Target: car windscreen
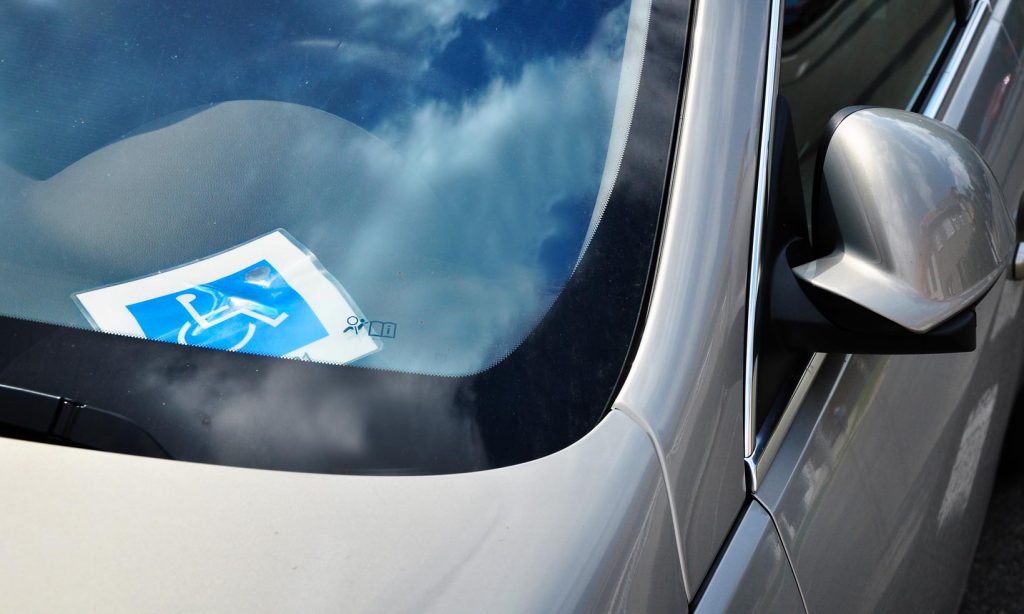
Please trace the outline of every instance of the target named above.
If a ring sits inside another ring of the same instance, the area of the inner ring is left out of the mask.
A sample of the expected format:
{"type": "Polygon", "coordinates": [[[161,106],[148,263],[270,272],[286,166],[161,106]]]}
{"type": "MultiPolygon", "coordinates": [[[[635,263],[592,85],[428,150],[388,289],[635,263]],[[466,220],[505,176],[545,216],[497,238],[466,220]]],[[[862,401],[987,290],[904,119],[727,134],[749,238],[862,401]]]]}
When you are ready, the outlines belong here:
{"type": "Polygon", "coordinates": [[[662,200],[683,55],[687,2],[640,0],[543,2],[370,0],[270,2],[126,1],[16,2],[0,7],[0,312],[4,317],[0,383],[42,391],[116,414],[140,426],[173,458],[235,465],[324,472],[451,471],[502,465],[549,452],[585,433],[603,413],[625,360],[642,306],[662,200]]]}

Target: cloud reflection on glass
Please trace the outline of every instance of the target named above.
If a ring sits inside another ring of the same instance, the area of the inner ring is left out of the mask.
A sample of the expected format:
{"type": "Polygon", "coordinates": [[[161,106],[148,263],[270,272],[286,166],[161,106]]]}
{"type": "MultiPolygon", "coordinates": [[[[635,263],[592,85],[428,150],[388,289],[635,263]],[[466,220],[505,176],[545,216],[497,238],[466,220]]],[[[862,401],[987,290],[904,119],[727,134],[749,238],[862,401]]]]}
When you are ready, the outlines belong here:
{"type": "Polygon", "coordinates": [[[317,256],[371,318],[398,322],[399,336],[360,365],[446,375],[474,373],[493,364],[515,348],[561,291],[579,257],[617,159],[608,146],[622,147],[638,73],[640,46],[623,56],[628,24],[645,23],[650,2],[631,2],[510,4],[487,0],[357,0],[353,2],[219,3],[22,2],[0,9],[0,88],[0,197],[7,223],[0,232],[4,281],[33,295],[0,299],[0,312],[21,317],[84,326],[68,297],[74,291],[129,279],[208,255],[283,226],[317,256]]]}

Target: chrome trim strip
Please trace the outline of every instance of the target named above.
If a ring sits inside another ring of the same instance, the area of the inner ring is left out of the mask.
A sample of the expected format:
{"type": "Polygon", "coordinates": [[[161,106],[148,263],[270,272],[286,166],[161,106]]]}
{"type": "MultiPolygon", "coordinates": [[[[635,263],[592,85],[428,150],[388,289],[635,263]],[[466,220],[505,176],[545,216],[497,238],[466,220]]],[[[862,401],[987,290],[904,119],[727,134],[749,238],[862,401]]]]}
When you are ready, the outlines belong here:
{"type": "Polygon", "coordinates": [[[912,110],[913,105],[918,102],[925,92],[930,78],[936,71],[939,67],[939,62],[943,55],[943,51],[950,47],[952,39],[958,32],[958,24],[955,19],[948,27],[938,51],[934,56],[913,94],[907,107],[906,110],[912,110]]]}
{"type": "MultiPolygon", "coordinates": [[[[768,177],[774,115],[774,102],[778,86],[781,50],[781,2],[777,2],[773,7],[772,21],[775,26],[769,37],[769,61],[770,67],[765,86],[765,107],[759,155],[758,180],[752,241],[750,280],[748,290],[747,331],[745,353],[744,430],[744,461],[747,467],[750,490],[756,492],[793,422],[798,407],[803,402],[827,355],[819,353],[812,355],[791,397],[768,437],[758,440],[755,428],[754,401],[756,356],[752,333],[756,320],[757,295],[761,276],[760,254],[764,212],[767,205],[768,177]]],[[[922,111],[925,116],[935,118],[948,97],[956,76],[978,34],[986,12],[991,9],[989,0],[978,0],[973,6],[966,25],[960,35],[922,111]]],[[[844,365],[850,361],[847,355],[844,365]]]]}
{"type": "Polygon", "coordinates": [[[778,88],[781,58],[782,0],[775,0],[770,17],[771,26],[767,46],[767,71],[763,101],[764,105],[757,175],[757,187],[753,222],[746,322],[746,332],[744,374],[744,457],[751,457],[755,451],[754,412],[754,382],[756,361],[753,332],[756,318],[761,272],[760,258],[763,221],[767,201],[776,97],[778,88]]]}
{"type": "Polygon", "coordinates": [[[792,394],[779,418],[775,423],[775,427],[767,438],[758,438],[753,453],[745,459],[749,472],[751,492],[756,492],[793,422],[799,407],[803,402],[827,355],[822,353],[815,353],[808,362],[792,394]]]}
{"type": "Polygon", "coordinates": [[[985,13],[990,9],[989,0],[978,0],[974,5],[966,25],[957,42],[945,66],[929,96],[929,100],[920,113],[930,118],[936,118],[947,98],[950,90],[969,50],[976,38],[985,13]]]}

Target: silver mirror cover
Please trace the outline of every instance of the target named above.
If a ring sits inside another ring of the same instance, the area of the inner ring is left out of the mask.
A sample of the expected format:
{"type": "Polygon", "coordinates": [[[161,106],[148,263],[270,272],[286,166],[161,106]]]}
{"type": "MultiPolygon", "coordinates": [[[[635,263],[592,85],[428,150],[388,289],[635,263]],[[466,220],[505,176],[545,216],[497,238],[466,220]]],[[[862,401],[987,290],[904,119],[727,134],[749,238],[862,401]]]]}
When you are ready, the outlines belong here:
{"type": "Polygon", "coordinates": [[[835,245],[834,250],[823,258],[795,267],[794,273],[809,284],[853,302],[913,332],[924,333],[964,311],[983,297],[1007,266],[1013,250],[1014,232],[999,184],[978,151],[966,138],[942,123],[910,112],[881,108],[861,108],[841,119],[829,140],[822,165],[816,214],[828,221],[820,226],[836,236],[821,237],[816,220],[814,242],[835,245]]]}

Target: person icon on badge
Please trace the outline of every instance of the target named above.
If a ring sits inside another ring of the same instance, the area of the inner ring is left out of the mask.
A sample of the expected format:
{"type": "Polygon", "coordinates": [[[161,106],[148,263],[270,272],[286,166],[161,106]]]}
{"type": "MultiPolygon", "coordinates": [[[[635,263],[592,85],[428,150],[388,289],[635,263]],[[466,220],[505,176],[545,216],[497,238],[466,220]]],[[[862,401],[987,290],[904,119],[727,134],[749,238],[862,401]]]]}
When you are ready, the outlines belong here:
{"type": "Polygon", "coordinates": [[[367,326],[367,321],[354,315],[347,318],[347,322],[349,325],[343,331],[343,333],[353,332],[357,334],[364,328],[367,326]]]}

